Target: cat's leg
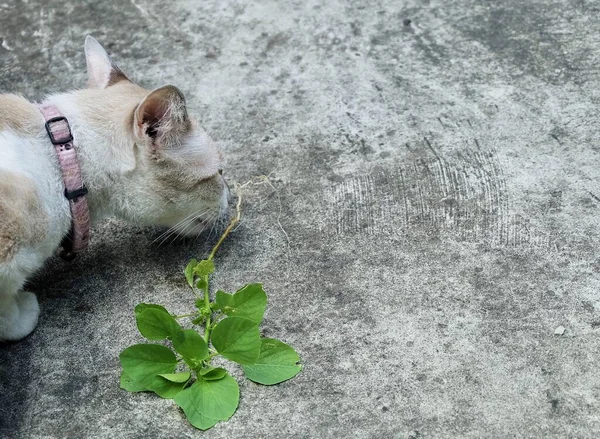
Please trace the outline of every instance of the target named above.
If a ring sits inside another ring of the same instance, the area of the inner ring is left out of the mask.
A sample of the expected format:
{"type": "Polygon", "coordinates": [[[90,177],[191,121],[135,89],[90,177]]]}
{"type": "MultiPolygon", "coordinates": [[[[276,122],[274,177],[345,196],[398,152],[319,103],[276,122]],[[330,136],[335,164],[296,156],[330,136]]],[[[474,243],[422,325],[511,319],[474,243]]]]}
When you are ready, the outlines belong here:
{"type": "Polygon", "coordinates": [[[50,256],[53,246],[47,242],[48,217],[44,209],[34,181],[30,178],[21,174],[0,169],[0,340],[19,340],[31,333],[37,324],[39,309],[36,297],[31,293],[22,291],[27,278],[40,268],[46,257],[50,256]]]}
{"type": "Polygon", "coordinates": [[[20,290],[25,282],[25,277],[16,270],[10,270],[9,264],[4,264],[0,263],[0,341],[8,341],[19,340],[30,334],[35,328],[37,324],[39,315],[39,306],[36,296],[32,293],[20,290]]]}

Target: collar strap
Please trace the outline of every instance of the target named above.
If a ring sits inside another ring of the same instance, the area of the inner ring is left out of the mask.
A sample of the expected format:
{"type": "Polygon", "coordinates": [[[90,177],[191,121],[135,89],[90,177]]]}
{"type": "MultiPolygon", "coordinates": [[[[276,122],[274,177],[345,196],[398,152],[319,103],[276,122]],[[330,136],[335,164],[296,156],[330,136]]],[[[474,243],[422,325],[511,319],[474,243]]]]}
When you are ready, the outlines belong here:
{"type": "Polygon", "coordinates": [[[70,205],[71,217],[71,228],[69,233],[63,240],[61,244],[63,248],[59,255],[65,260],[72,261],[76,255],[87,248],[90,237],[90,215],[86,196],[88,191],[83,182],[80,166],[70,127],[67,120],[53,104],[39,104],[38,107],[45,119],[45,127],[49,137],[56,150],[65,188],[64,194],[70,205]]]}

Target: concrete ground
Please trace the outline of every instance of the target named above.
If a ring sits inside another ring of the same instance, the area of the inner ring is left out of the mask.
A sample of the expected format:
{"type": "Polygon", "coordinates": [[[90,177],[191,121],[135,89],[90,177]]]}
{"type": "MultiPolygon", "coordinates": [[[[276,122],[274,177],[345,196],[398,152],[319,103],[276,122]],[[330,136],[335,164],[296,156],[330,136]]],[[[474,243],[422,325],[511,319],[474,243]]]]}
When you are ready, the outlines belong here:
{"type": "Polygon", "coordinates": [[[112,221],[96,228],[91,249],[70,266],[56,258],[35,278],[30,290],[37,292],[43,310],[37,330],[22,342],[0,346],[0,437],[5,438],[293,438],[600,437],[600,410],[600,5],[588,0],[547,0],[483,2],[472,0],[287,1],[63,0],[0,1],[0,91],[18,91],[35,100],[45,93],[85,85],[84,35],[93,34],[133,78],[149,88],[171,82],[185,91],[192,110],[226,150],[228,180],[241,183],[256,175],[269,174],[274,188],[259,184],[248,189],[243,222],[218,254],[213,285],[232,290],[248,282],[263,281],[271,299],[262,332],[294,345],[306,368],[297,378],[276,387],[263,387],[241,378],[241,403],[235,417],[204,434],[190,427],[174,403],[148,394],[131,394],[118,388],[120,350],[143,339],[136,332],[132,309],[140,301],[160,303],[180,313],[193,304],[181,273],[190,257],[206,255],[216,236],[160,245],[151,243],[161,232],[112,221]]]}

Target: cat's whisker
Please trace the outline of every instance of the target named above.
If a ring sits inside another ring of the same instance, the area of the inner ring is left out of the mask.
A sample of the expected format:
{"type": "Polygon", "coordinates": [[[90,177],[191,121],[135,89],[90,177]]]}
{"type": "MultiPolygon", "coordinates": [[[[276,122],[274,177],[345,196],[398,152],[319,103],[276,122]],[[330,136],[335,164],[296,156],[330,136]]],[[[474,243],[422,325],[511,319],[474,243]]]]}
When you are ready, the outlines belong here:
{"type": "Polygon", "coordinates": [[[176,232],[178,227],[180,227],[187,221],[192,221],[198,217],[210,211],[210,208],[206,208],[195,212],[189,215],[175,225],[171,227],[164,232],[151,242],[148,246],[150,246],[160,239],[164,238],[160,245],[174,233],[176,232]]]}
{"type": "Polygon", "coordinates": [[[196,235],[197,235],[194,240],[194,244],[197,242],[203,232],[207,229],[208,225],[208,223],[204,223],[206,224],[199,224],[195,227],[200,227],[200,228],[197,232],[195,228],[193,231],[196,235]]]}
{"type": "MultiPolygon", "coordinates": [[[[216,232],[215,225],[216,227],[217,222],[214,222],[212,225],[212,226],[207,237],[207,242],[212,236],[213,232],[216,232]]],[[[218,215],[218,213],[217,213],[214,215],[218,215]]],[[[214,219],[214,216],[213,217],[214,219]]]]}
{"type": "MultiPolygon", "coordinates": [[[[204,214],[211,211],[211,208],[205,208],[204,210],[198,211],[193,214],[191,218],[189,216],[175,226],[171,228],[171,233],[164,237],[158,246],[160,247],[166,241],[173,236],[170,242],[173,242],[179,238],[185,235],[196,233],[196,228],[199,226],[204,226],[204,224],[195,224],[191,230],[187,231],[187,228],[191,225],[204,214]]],[[[214,219],[215,215],[213,212],[208,219],[204,220],[205,223],[210,223],[214,219]]]]}
{"type": "Polygon", "coordinates": [[[166,235],[169,235],[174,232],[179,225],[183,223],[187,220],[192,216],[195,214],[190,214],[192,215],[189,215],[185,218],[175,225],[169,228],[149,244],[149,246],[153,244],[157,241],[162,238],[166,235]]]}
{"type": "MultiPolygon", "coordinates": [[[[214,217],[212,214],[208,219],[200,223],[195,223],[191,221],[182,229],[180,234],[173,239],[172,242],[179,237],[183,235],[192,235],[196,234],[198,235],[203,232],[214,217]],[[186,232],[187,226],[188,228],[190,224],[194,224],[190,230],[186,232]]],[[[198,237],[196,237],[195,242],[198,237]]]]}
{"type": "Polygon", "coordinates": [[[168,229],[158,237],[149,244],[149,246],[153,244],[159,240],[161,240],[161,241],[158,245],[158,247],[163,244],[165,240],[169,238],[172,234],[176,233],[177,229],[177,227],[175,226],[168,229]]]}
{"type": "Polygon", "coordinates": [[[180,238],[189,234],[193,234],[198,226],[199,224],[195,222],[196,218],[193,218],[187,222],[184,226],[182,226],[176,235],[171,241],[171,243],[180,238]],[[187,230],[190,225],[193,227],[189,230],[187,230]]]}
{"type": "MultiPolygon", "coordinates": [[[[200,237],[203,232],[207,229],[210,223],[212,223],[212,222],[218,214],[217,213],[213,213],[204,224],[200,225],[202,226],[202,229],[198,232],[196,237],[194,241],[194,243],[196,243],[200,237]]],[[[207,236],[206,241],[208,241],[209,237],[208,238],[207,236]]],[[[213,226],[214,228],[214,223],[213,226]]]]}
{"type": "Polygon", "coordinates": [[[163,238],[163,240],[159,243],[158,247],[159,247],[168,240],[172,237],[174,238],[169,242],[172,243],[179,238],[188,226],[194,222],[195,218],[194,216],[193,218],[189,218],[185,223],[181,224],[181,223],[177,226],[172,228],[172,232],[163,238]]]}

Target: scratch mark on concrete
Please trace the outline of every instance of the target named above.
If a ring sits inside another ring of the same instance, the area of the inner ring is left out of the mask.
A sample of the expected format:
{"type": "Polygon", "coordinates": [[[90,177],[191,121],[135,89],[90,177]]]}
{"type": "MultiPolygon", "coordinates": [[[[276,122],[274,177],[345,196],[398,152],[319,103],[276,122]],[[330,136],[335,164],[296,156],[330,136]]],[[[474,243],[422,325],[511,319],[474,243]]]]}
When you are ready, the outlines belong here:
{"type": "Polygon", "coordinates": [[[144,15],[144,16],[149,17],[151,16],[148,11],[144,9],[141,5],[137,4],[134,0],[130,0],[130,3],[144,15]]]}
{"type": "Polygon", "coordinates": [[[596,196],[595,194],[590,191],[588,191],[588,192],[592,198],[599,202],[600,202],[600,197],[596,196]]]}
{"type": "Polygon", "coordinates": [[[432,152],[435,155],[436,159],[440,160],[440,158],[436,151],[435,150],[432,146],[430,142],[427,137],[424,137],[424,141],[425,141],[428,147],[432,152]]]}
{"type": "Polygon", "coordinates": [[[362,125],[362,123],[353,116],[350,112],[346,112],[346,114],[351,120],[360,125],[362,125]]]}
{"type": "MultiPolygon", "coordinates": [[[[483,150],[473,148],[464,150],[450,161],[443,159],[436,153],[434,158],[427,159],[419,158],[411,163],[400,163],[367,176],[349,176],[342,183],[333,185],[329,194],[324,197],[326,208],[332,217],[331,226],[338,235],[357,234],[371,235],[386,234],[391,235],[400,233],[404,236],[441,235],[461,241],[485,243],[491,246],[526,246],[554,248],[554,242],[549,234],[532,228],[528,219],[517,213],[511,212],[508,192],[502,168],[496,158],[495,150],[483,150]]],[[[600,199],[590,191],[590,195],[600,203],[600,199]]]]}

